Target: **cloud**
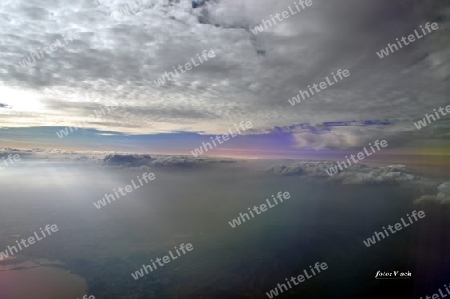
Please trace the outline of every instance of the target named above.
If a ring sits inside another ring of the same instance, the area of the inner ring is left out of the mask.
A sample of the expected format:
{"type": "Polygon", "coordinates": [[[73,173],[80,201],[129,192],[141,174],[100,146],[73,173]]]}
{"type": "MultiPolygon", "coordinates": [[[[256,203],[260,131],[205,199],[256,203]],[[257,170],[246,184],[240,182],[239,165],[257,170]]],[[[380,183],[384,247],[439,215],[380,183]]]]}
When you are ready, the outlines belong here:
{"type": "MultiPolygon", "coordinates": [[[[410,183],[414,182],[418,184],[422,183],[422,179],[413,175],[407,171],[405,165],[394,165],[378,167],[361,164],[357,164],[330,177],[327,173],[326,170],[335,165],[337,162],[329,161],[310,161],[306,162],[299,162],[286,165],[282,164],[272,166],[265,171],[275,175],[296,175],[303,179],[316,181],[320,181],[324,180],[330,182],[335,182],[352,185],[397,185],[403,183],[410,183]]],[[[423,182],[426,183],[425,179],[423,182]]]]}
{"type": "Polygon", "coordinates": [[[133,167],[140,166],[148,165],[150,163],[154,160],[150,155],[127,155],[113,154],[109,154],[111,155],[107,155],[103,158],[103,162],[108,165],[121,166],[133,167]]]}
{"type": "Polygon", "coordinates": [[[49,149],[38,148],[30,149],[4,148],[0,148],[0,156],[11,154],[17,154],[30,160],[34,159],[36,160],[43,159],[56,162],[66,160],[82,163],[96,163],[107,166],[126,168],[138,168],[161,167],[188,167],[205,166],[217,164],[232,164],[237,162],[237,160],[226,158],[218,158],[212,157],[196,158],[191,156],[171,155],[151,155],[141,154],[119,153],[109,153],[97,151],[71,151],[57,148],[49,149]]]}
{"type": "MultiPolygon", "coordinates": [[[[450,128],[450,120],[443,119],[432,124],[432,129],[418,130],[413,126],[413,120],[406,122],[396,122],[392,120],[337,121],[331,121],[313,125],[314,124],[306,123],[281,127],[276,127],[271,131],[276,132],[291,133],[295,142],[294,147],[300,149],[313,149],[317,150],[328,149],[340,149],[347,148],[360,149],[377,140],[386,140],[389,145],[389,149],[410,145],[419,140],[423,142],[434,140],[438,140],[445,141],[448,136],[448,128],[450,128]]],[[[427,111],[430,115],[433,111],[427,111]]]]}
{"type": "MultiPolygon", "coordinates": [[[[62,116],[68,126],[85,121],[90,128],[124,133],[191,132],[221,133],[240,120],[251,120],[256,131],[263,132],[274,128],[306,122],[314,126],[333,121],[364,121],[370,119],[384,119],[393,124],[382,130],[392,136],[413,130],[411,122],[447,102],[449,72],[448,11],[443,1],[436,3],[416,1],[360,0],[314,1],[312,6],[256,36],[248,30],[270,16],[285,10],[293,1],[247,0],[196,1],[142,0],[133,14],[125,15],[117,10],[128,2],[124,0],[75,0],[71,1],[18,0],[6,1],[0,6],[1,46],[0,80],[3,85],[4,103],[17,113],[36,112],[26,119],[9,117],[0,122],[0,126],[54,126],[62,116]],[[441,29],[381,61],[375,53],[399,36],[407,35],[427,21],[438,21],[441,29]],[[310,84],[319,83],[332,72],[340,68],[350,69],[350,77],[294,107],[286,101],[310,84]],[[214,50],[217,56],[159,88],[152,82],[175,66],[188,62],[204,50],[214,50]],[[80,32],[80,38],[46,56],[31,67],[19,67],[18,63],[32,52],[52,44],[64,34],[73,31],[80,32]],[[96,107],[91,104],[105,105],[110,99],[122,103],[116,113],[94,121],[88,117],[96,107]],[[30,94],[17,96],[19,90],[30,94]],[[152,119],[151,125],[142,119],[152,119]]],[[[367,127],[334,129],[319,135],[301,131],[295,135],[299,147],[324,148],[349,147],[365,142],[365,137],[376,135],[376,129],[367,127]]]]}
{"type": "Polygon", "coordinates": [[[0,148],[0,155],[5,156],[9,155],[10,154],[15,155],[13,154],[18,154],[21,156],[29,156],[33,154],[33,151],[31,150],[20,149],[14,148],[8,148],[2,147],[4,148],[0,148]]]}
{"type": "Polygon", "coordinates": [[[213,163],[232,163],[236,161],[230,159],[208,158],[198,158],[183,156],[163,156],[159,155],[157,156],[129,154],[110,154],[105,156],[102,160],[104,164],[109,166],[130,167],[148,168],[149,167],[164,167],[168,166],[181,167],[189,167],[205,165],[213,163]]]}
{"type": "Polygon", "coordinates": [[[424,195],[417,199],[413,202],[417,204],[422,203],[430,203],[450,204],[450,182],[446,182],[444,183],[443,183],[437,187],[438,193],[435,195],[424,195]]]}

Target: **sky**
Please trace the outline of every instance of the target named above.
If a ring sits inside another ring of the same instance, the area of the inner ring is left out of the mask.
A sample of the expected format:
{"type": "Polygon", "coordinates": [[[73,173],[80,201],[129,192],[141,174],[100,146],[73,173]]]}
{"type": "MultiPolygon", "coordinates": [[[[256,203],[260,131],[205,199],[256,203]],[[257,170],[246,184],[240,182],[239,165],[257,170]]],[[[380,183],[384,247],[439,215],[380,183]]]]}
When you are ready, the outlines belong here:
{"type": "Polygon", "coordinates": [[[149,152],[186,155],[217,134],[224,134],[243,121],[252,123],[252,128],[211,151],[212,155],[261,158],[273,157],[308,158],[342,155],[352,149],[359,149],[376,140],[388,140],[389,146],[385,153],[409,155],[448,155],[450,118],[440,120],[428,128],[417,130],[413,123],[434,110],[448,105],[450,65],[449,20],[450,10],[443,1],[379,0],[312,0],[312,5],[256,35],[250,30],[271,16],[293,7],[293,1],[245,0],[149,0],[131,1],[105,0],[4,0],[0,5],[0,139],[6,148],[65,148],[75,150],[110,150],[134,152],[149,152]],[[382,59],[375,54],[397,38],[409,35],[427,22],[436,22],[440,28],[382,59]],[[349,69],[350,76],[294,106],[287,101],[311,84],[319,83],[339,69],[349,69]],[[165,73],[194,59],[204,51],[213,51],[215,56],[160,86],[154,83],[165,73]],[[29,65],[23,59],[53,44],[58,40],[65,46],[54,48],[29,65]],[[70,126],[79,128],[62,139],[55,133],[70,126]],[[113,106],[117,108],[99,117],[92,117],[96,112],[113,106]],[[127,4],[130,13],[122,12],[127,4]]]}

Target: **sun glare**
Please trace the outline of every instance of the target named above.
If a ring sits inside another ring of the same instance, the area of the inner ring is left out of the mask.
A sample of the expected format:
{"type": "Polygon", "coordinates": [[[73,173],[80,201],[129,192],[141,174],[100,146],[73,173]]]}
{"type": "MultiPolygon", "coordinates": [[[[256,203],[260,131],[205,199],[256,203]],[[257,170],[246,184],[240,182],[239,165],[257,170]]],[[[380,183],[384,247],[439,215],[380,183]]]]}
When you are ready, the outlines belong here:
{"type": "Polygon", "coordinates": [[[40,101],[40,95],[36,92],[11,88],[10,87],[0,86],[0,94],[2,95],[2,99],[0,101],[2,104],[6,104],[8,108],[12,109],[18,112],[33,111],[34,113],[38,113],[43,109],[43,105],[40,101]]]}

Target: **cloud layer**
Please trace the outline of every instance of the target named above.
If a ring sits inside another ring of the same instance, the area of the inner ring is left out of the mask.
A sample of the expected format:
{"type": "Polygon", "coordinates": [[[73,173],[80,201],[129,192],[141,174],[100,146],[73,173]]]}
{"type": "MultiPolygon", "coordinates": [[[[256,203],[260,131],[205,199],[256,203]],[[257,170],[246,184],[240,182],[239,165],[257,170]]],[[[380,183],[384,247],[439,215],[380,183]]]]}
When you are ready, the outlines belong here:
{"type": "MultiPolygon", "coordinates": [[[[1,23],[0,90],[6,97],[0,109],[2,126],[69,125],[86,120],[88,127],[104,130],[135,133],[149,133],[182,131],[215,133],[224,132],[235,123],[250,119],[257,131],[264,132],[301,123],[317,126],[332,121],[346,121],[385,120],[391,123],[387,135],[394,136],[413,130],[412,121],[447,103],[449,73],[448,10],[444,4],[418,1],[340,0],[336,1],[314,0],[311,7],[255,36],[248,30],[273,14],[287,10],[292,1],[246,0],[197,1],[147,0],[137,1],[131,14],[119,12],[128,3],[124,0],[74,0],[70,2],[54,0],[6,0],[0,6],[1,23]],[[421,24],[437,21],[441,29],[397,53],[380,60],[375,53],[398,37],[409,34],[421,24]],[[350,77],[294,107],[286,101],[310,84],[318,83],[336,69],[350,69],[350,77]],[[158,88],[153,81],[175,66],[186,63],[204,50],[214,50],[216,57],[158,88]],[[51,44],[68,32],[80,32],[80,38],[39,60],[31,67],[20,67],[18,63],[31,53],[51,44]],[[89,114],[112,101],[120,103],[115,114],[96,119],[88,119],[89,114]]],[[[295,132],[298,145],[316,148],[356,146],[365,141],[365,136],[383,133],[366,127],[334,129],[321,135],[311,131],[295,132]]]]}
{"type": "Polygon", "coordinates": [[[277,175],[295,175],[303,179],[315,181],[324,181],[355,185],[396,185],[406,183],[412,183],[424,186],[429,186],[433,184],[430,180],[414,175],[408,171],[404,165],[374,166],[363,164],[356,164],[330,177],[325,171],[336,164],[336,162],[330,161],[308,161],[306,162],[299,162],[288,164],[280,164],[269,167],[265,172],[277,175]]]}

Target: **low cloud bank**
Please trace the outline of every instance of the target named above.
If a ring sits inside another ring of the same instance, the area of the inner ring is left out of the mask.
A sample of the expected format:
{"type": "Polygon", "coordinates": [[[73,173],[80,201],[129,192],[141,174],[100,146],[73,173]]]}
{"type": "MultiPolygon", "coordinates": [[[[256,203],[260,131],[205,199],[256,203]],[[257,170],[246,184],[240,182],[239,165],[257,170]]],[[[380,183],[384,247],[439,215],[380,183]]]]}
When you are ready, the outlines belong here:
{"type": "Polygon", "coordinates": [[[183,167],[190,167],[204,165],[214,163],[231,163],[236,162],[232,159],[200,158],[195,158],[187,156],[167,156],[151,155],[121,154],[110,154],[105,156],[102,160],[105,165],[113,166],[128,167],[162,167],[166,166],[183,167]]]}
{"type": "Polygon", "coordinates": [[[313,180],[324,180],[346,184],[362,185],[363,184],[388,184],[392,185],[406,182],[419,181],[422,179],[415,176],[407,171],[405,165],[394,165],[379,167],[375,167],[362,164],[353,165],[352,167],[339,172],[335,175],[331,177],[326,173],[326,169],[328,169],[335,164],[335,162],[329,161],[310,161],[306,162],[300,162],[287,165],[280,164],[271,167],[266,170],[266,172],[276,175],[297,175],[304,179],[313,180]]]}
{"type": "Polygon", "coordinates": [[[0,156],[11,154],[17,154],[26,156],[31,160],[45,160],[57,162],[60,161],[73,161],[81,163],[86,162],[86,163],[125,168],[138,168],[161,167],[191,167],[225,163],[236,163],[235,159],[205,157],[199,158],[195,158],[191,156],[181,156],[137,154],[123,153],[113,153],[89,151],[68,151],[60,149],[40,149],[42,148],[28,149],[0,148],[0,156]]]}

